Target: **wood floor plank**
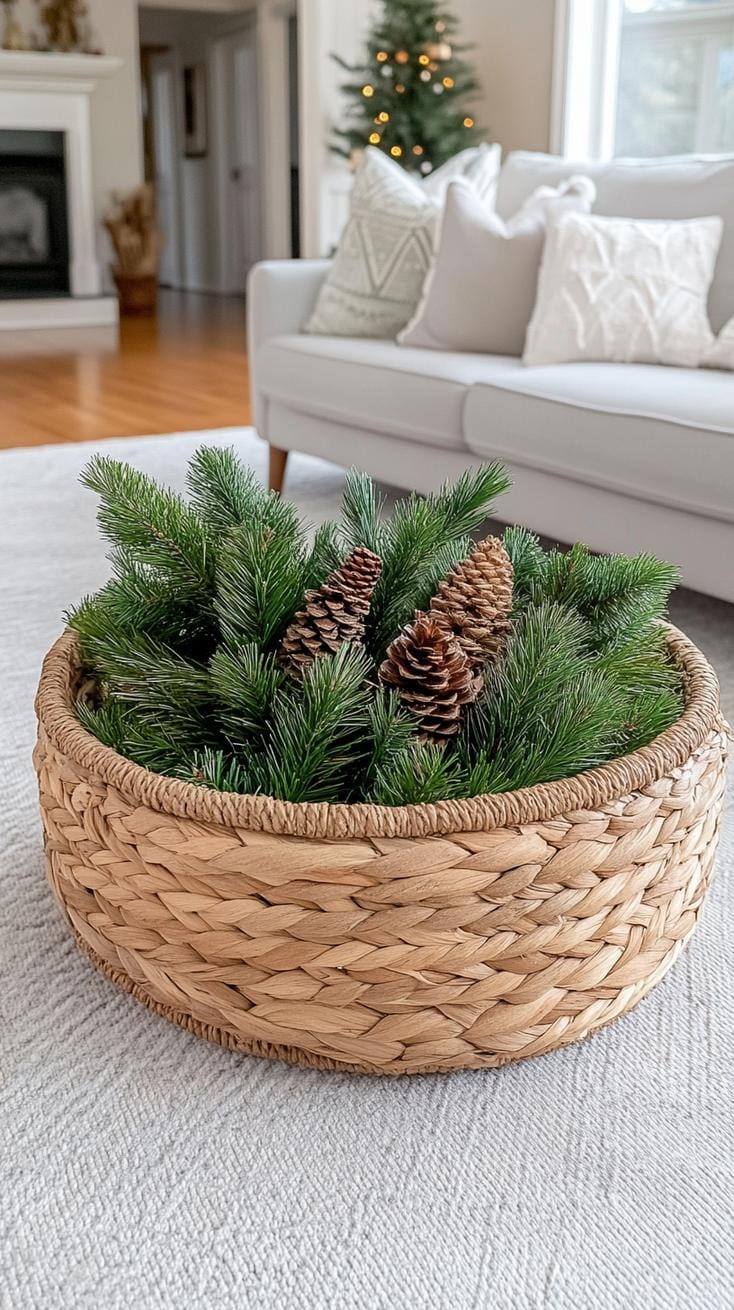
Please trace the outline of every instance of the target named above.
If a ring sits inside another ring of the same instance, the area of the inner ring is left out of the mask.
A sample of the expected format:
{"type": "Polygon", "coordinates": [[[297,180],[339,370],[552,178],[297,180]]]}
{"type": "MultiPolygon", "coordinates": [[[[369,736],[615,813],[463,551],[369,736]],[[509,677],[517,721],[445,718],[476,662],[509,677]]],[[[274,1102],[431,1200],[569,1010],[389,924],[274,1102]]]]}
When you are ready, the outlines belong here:
{"type": "Polygon", "coordinates": [[[20,332],[4,347],[0,340],[0,448],[244,425],[251,422],[245,327],[245,308],[242,299],[173,291],[161,291],[158,316],[122,319],[118,348],[111,350],[104,334],[53,333],[41,348],[24,349],[24,341],[36,341],[20,332]]]}

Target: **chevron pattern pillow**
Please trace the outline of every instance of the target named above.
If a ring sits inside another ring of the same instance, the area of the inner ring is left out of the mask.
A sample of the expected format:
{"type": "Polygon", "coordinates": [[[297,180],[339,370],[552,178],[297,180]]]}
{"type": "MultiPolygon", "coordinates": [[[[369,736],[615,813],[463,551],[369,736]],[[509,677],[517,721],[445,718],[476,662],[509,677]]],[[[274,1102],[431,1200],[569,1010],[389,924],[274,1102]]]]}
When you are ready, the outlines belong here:
{"type": "MultiPolygon", "coordinates": [[[[370,338],[395,338],[415,313],[432,258],[437,228],[454,160],[432,175],[430,187],[417,180],[379,150],[368,147],[355,178],[349,218],[331,268],[305,332],[316,335],[370,338]]],[[[499,167],[500,147],[481,147],[457,157],[465,174],[468,168],[473,187],[490,197],[499,167]]]]}

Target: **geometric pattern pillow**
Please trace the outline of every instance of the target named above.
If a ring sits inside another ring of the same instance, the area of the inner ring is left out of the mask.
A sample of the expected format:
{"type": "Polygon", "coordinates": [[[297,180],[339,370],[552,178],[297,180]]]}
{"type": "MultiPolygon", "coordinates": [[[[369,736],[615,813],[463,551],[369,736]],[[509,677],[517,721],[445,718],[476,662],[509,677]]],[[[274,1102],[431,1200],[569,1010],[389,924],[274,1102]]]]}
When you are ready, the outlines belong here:
{"type": "Polygon", "coordinates": [[[714,342],[708,315],[707,300],[723,231],[723,220],[718,216],[679,221],[625,219],[567,213],[550,221],[541,268],[536,305],[527,335],[523,362],[531,366],[574,361],[634,362],[699,367],[714,342]]]}
{"type": "Polygon", "coordinates": [[[305,331],[317,335],[374,338],[395,338],[415,311],[432,257],[441,204],[428,195],[421,184],[379,150],[368,147],[357,172],[352,193],[350,214],[331,267],[305,331]]]}

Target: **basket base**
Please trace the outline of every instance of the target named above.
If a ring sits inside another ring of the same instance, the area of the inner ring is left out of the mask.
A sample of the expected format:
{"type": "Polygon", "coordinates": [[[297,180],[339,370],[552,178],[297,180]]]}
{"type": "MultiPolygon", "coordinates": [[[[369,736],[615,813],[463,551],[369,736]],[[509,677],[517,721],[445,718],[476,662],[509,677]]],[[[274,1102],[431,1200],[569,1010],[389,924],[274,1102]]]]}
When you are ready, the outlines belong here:
{"type": "Polygon", "coordinates": [[[537,1059],[592,1036],[613,1025],[627,1014],[656,987],[673,965],[690,934],[680,940],[653,977],[640,984],[638,993],[622,1012],[589,1028],[584,1034],[575,1034],[569,1041],[544,1052],[525,1057],[488,1055],[463,1064],[460,1068],[443,1065],[400,1070],[340,1062],[313,1054],[297,1047],[245,1041],[236,1038],[225,1029],[202,1023],[186,1013],[174,1010],[157,1001],[123,971],[115,969],[100,957],[84,940],[73,925],[69,924],[73,937],[80,951],[99,972],[155,1014],[198,1037],[238,1054],[285,1063],[326,1072],[358,1074],[373,1077],[397,1078],[496,1069],[526,1059],[537,1059]]]}

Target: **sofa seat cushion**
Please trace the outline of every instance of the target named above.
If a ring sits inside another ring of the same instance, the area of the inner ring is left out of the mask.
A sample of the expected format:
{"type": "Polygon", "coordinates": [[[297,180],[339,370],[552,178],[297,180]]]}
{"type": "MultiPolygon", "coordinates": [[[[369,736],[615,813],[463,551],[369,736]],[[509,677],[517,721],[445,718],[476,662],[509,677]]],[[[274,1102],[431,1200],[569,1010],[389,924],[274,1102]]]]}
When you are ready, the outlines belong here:
{"type": "Polygon", "coordinates": [[[265,344],[257,355],[257,386],[268,398],[310,415],[446,449],[466,449],[463,437],[463,411],[468,391],[474,382],[504,373],[509,363],[517,367],[517,362],[494,356],[458,354],[400,347],[393,341],[297,335],[277,337],[265,344]]]}
{"type": "Polygon", "coordinates": [[[467,445],[477,456],[502,459],[663,504],[734,521],[734,378],[724,371],[675,369],[662,366],[583,363],[498,370],[492,380],[478,381],[466,399],[464,432],[467,445]]]}

